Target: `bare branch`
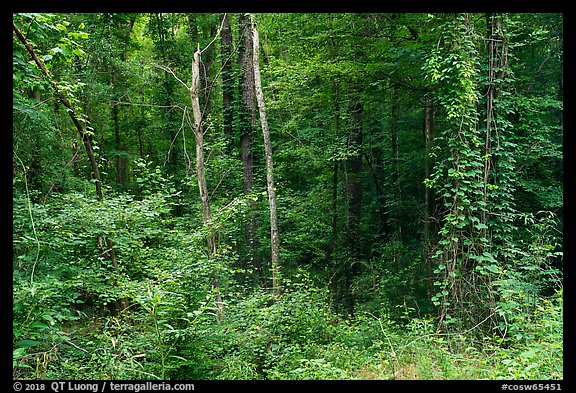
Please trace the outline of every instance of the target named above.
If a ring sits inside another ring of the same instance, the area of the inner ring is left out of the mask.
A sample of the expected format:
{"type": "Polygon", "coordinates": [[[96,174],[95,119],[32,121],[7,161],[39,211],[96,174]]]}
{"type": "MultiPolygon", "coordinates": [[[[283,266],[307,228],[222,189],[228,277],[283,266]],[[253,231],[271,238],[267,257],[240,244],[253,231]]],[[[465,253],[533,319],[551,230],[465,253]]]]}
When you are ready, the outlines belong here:
{"type": "Polygon", "coordinates": [[[191,87],[190,87],[179,78],[176,75],[168,66],[165,66],[153,63],[152,65],[164,71],[169,73],[179,82],[186,87],[187,90],[191,90],[191,87]]]}

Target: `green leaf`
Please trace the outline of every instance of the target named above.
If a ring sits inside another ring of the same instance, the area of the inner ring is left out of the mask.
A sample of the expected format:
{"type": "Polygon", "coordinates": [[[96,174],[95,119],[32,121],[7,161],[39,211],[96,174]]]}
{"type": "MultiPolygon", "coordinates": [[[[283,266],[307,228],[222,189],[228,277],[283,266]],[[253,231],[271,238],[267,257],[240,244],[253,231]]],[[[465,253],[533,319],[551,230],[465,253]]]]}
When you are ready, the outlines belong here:
{"type": "Polygon", "coordinates": [[[484,266],[485,269],[493,273],[500,273],[500,268],[499,270],[498,266],[491,264],[492,265],[488,265],[484,266]]]}
{"type": "Polygon", "coordinates": [[[30,324],[30,328],[35,328],[43,330],[44,329],[49,329],[49,326],[43,323],[38,321],[35,321],[30,324]]]}
{"type": "Polygon", "coordinates": [[[17,341],[16,346],[21,349],[22,349],[30,347],[33,347],[41,344],[41,342],[33,340],[22,340],[18,342],[17,341]]]}
{"type": "Polygon", "coordinates": [[[53,326],[55,325],[55,321],[51,314],[43,314],[42,317],[44,320],[48,321],[51,326],[53,326]]]}
{"type": "Polygon", "coordinates": [[[85,55],[85,52],[82,50],[78,48],[74,48],[72,52],[79,57],[81,57],[85,55]]]}
{"type": "Polygon", "coordinates": [[[476,222],[475,227],[480,230],[484,229],[488,229],[488,226],[482,223],[477,223],[476,222]]]}

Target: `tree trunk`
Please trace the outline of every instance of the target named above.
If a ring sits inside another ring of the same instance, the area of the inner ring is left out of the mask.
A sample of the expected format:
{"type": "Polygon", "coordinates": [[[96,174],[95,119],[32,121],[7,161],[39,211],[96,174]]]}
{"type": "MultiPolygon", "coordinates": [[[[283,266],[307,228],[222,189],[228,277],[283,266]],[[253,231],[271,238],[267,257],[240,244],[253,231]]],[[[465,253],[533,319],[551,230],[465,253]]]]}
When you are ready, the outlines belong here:
{"type": "Polygon", "coordinates": [[[355,103],[352,108],[352,115],[353,123],[349,137],[349,145],[359,153],[347,159],[349,173],[349,187],[348,187],[350,199],[349,208],[349,245],[356,251],[358,251],[360,228],[359,230],[361,211],[362,189],[361,175],[362,163],[362,156],[361,152],[362,144],[362,107],[361,103],[355,103]]]}
{"type": "MultiPolygon", "coordinates": [[[[391,109],[391,140],[393,164],[393,184],[395,192],[394,205],[394,225],[396,229],[396,240],[401,243],[402,241],[402,221],[401,217],[402,211],[402,199],[400,183],[399,151],[398,126],[398,88],[395,82],[392,86],[391,109]]],[[[400,259],[397,255],[397,269],[400,270],[400,259]]]]}
{"type": "Polygon", "coordinates": [[[228,152],[230,152],[232,147],[231,145],[233,130],[233,113],[232,109],[233,93],[233,82],[231,72],[232,37],[228,13],[225,13],[220,15],[222,20],[221,41],[222,83],[223,105],[224,134],[226,138],[228,152]]]}
{"type": "MultiPolygon", "coordinates": [[[[210,75],[212,74],[211,70],[214,57],[213,45],[208,45],[202,52],[202,66],[200,69],[199,96],[200,105],[202,109],[203,119],[206,120],[211,112],[212,99],[211,101],[211,86],[209,82],[211,79],[210,75]]],[[[192,13],[188,14],[189,32],[192,42],[200,42],[201,40],[209,39],[217,34],[217,26],[211,25],[208,37],[206,37],[206,31],[202,29],[202,38],[199,34],[197,18],[199,14],[192,13]]]]}
{"type": "MultiPolygon", "coordinates": [[[[192,86],[190,90],[191,99],[194,121],[194,130],[196,150],[196,171],[200,196],[202,204],[202,210],[203,222],[207,225],[211,224],[212,218],[211,211],[204,170],[205,169],[204,160],[203,135],[202,122],[202,114],[199,102],[199,85],[200,75],[199,71],[200,49],[194,53],[194,58],[192,68],[192,86]]],[[[209,248],[209,255],[213,255],[216,252],[214,239],[211,234],[207,240],[209,248]]]]}
{"type": "Polygon", "coordinates": [[[273,159],[271,142],[267,119],[259,66],[259,36],[256,24],[252,24],[253,38],[253,63],[255,88],[263,134],[266,163],[267,184],[267,188],[269,200],[271,233],[271,246],[272,284],[273,292],[276,296],[280,296],[280,279],[279,275],[280,271],[279,246],[278,219],[277,215],[276,196],[274,181],[273,159]]]}
{"type": "MultiPolygon", "coordinates": [[[[333,162],[332,185],[332,234],[331,255],[333,263],[335,263],[337,258],[338,234],[338,195],[339,161],[335,151],[334,153],[333,162]]],[[[338,82],[334,82],[334,117],[336,136],[336,142],[339,138],[340,120],[340,107],[339,86],[338,82]]]]}
{"type": "MultiPolygon", "coordinates": [[[[486,15],[487,21],[488,53],[488,83],[486,95],[486,117],[485,154],[483,178],[484,183],[482,199],[486,207],[488,195],[488,186],[491,169],[493,165],[491,129],[494,111],[495,86],[496,58],[498,54],[498,47],[494,40],[498,39],[495,35],[495,20],[490,13],[486,15]]],[[[481,218],[483,224],[487,224],[488,218],[488,209],[484,209],[481,218]]],[[[482,237],[488,238],[487,229],[483,229],[482,237]]]]}
{"type": "MultiPolygon", "coordinates": [[[[424,193],[424,208],[423,231],[423,238],[424,260],[429,283],[427,287],[430,292],[433,288],[433,267],[431,257],[431,250],[434,232],[431,227],[433,215],[433,208],[434,204],[433,195],[433,191],[431,187],[425,186],[424,193]]],[[[424,171],[424,178],[427,179],[431,176],[432,161],[430,154],[433,137],[434,115],[434,108],[431,100],[427,100],[424,110],[424,125],[423,129],[425,144],[424,171]]]]}
{"type": "MultiPolygon", "coordinates": [[[[332,268],[332,273],[329,282],[331,290],[332,301],[335,313],[339,312],[339,268],[341,264],[341,259],[339,255],[338,242],[338,193],[339,171],[340,162],[335,150],[334,152],[333,159],[332,182],[332,219],[331,217],[332,230],[331,249],[328,255],[332,268]]],[[[339,85],[337,81],[334,82],[334,117],[335,139],[335,143],[339,141],[340,119],[340,104],[339,85]]]]}
{"type": "Polygon", "coordinates": [[[355,306],[351,288],[353,276],[353,265],[360,257],[361,250],[360,243],[360,230],[362,195],[362,179],[361,175],[362,167],[362,143],[363,135],[362,131],[363,115],[363,110],[361,102],[357,102],[352,105],[351,112],[352,123],[348,141],[349,147],[358,152],[347,159],[347,165],[348,173],[347,180],[348,184],[347,189],[349,198],[348,205],[348,214],[346,238],[347,246],[351,253],[350,258],[341,261],[340,265],[338,281],[340,282],[339,289],[339,298],[345,315],[353,315],[355,306]]]}
{"type": "MultiPolygon", "coordinates": [[[[199,192],[202,204],[202,209],[203,221],[205,225],[210,225],[212,220],[211,210],[204,169],[204,157],[202,119],[202,114],[199,101],[200,74],[199,67],[201,53],[199,49],[194,53],[192,67],[192,85],[190,89],[190,94],[194,120],[194,128],[196,151],[196,171],[198,182],[199,192]]],[[[218,277],[214,277],[212,281],[212,286],[215,293],[215,300],[217,309],[216,316],[218,323],[222,320],[223,307],[218,277]]],[[[208,248],[208,257],[212,256],[216,254],[216,246],[215,239],[213,234],[209,234],[207,238],[208,248]]]]}
{"type": "MultiPolygon", "coordinates": [[[[424,131],[425,147],[424,170],[424,178],[427,179],[431,176],[431,162],[430,153],[433,136],[433,112],[434,110],[432,102],[428,100],[425,106],[424,126],[423,133],[424,131]]],[[[430,187],[425,187],[424,200],[425,198],[424,226],[423,230],[424,246],[428,247],[430,242],[431,234],[430,225],[432,214],[432,191],[430,187]]]]}
{"type": "MultiPolygon", "coordinates": [[[[253,192],[254,183],[253,168],[253,162],[254,158],[252,148],[252,138],[257,122],[257,114],[255,92],[253,49],[253,36],[249,16],[246,14],[241,14],[239,23],[240,25],[241,44],[239,60],[240,65],[241,81],[240,85],[243,107],[242,113],[243,117],[241,137],[241,158],[243,163],[244,185],[244,190],[245,194],[249,194],[253,192]]],[[[245,229],[246,236],[245,237],[251,260],[256,271],[261,274],[262,272],[262,262],[258,250],[260,246],[256,232],[257,232],[258,224],[255,214],[256,207],[254,202],[250,199],[249,206],[249,221],[245,229]]]]}

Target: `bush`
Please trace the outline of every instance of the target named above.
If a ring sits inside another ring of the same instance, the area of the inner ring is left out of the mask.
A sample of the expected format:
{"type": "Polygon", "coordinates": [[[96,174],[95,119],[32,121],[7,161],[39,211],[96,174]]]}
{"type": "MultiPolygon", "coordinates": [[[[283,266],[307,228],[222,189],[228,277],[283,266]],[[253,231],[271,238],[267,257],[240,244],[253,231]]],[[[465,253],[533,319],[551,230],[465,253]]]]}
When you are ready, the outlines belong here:
{"type": "Polygon", "coordinates": [[[539,298],[534,305],[534,310],[530,314],[518,315],[511,327],[513,337],[509,340],[505,337],[496,339],[498,345],[493,347],[493,354],[490,358],[499,360],[491,364],[492,368],[489,378],[502,379],[531,379],[550,380],[563,379],[563,291],[558,291],[556,296],[550,299],[539,298]],[[515,324],[524,324],[521,328],[515,324]],[[508,344],[503,348],[502,343],[508,344]]]}

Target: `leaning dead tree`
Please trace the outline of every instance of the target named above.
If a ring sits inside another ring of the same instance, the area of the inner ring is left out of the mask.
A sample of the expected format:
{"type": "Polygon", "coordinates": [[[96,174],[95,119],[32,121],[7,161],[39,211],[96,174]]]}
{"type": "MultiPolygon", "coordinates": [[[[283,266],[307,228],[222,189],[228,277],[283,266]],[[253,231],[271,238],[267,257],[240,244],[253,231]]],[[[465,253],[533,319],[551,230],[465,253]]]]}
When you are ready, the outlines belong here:
{"type": "MultiPolygon", "coordinates": [[[[55,92],[60,102],[65,106],[70,117],[82,141],[91,166],[96,192],[98,202],[103,202],[103,197],[100,173],[97,160],[92,147],[92,133],[87,130],[87,120],[80,114],[79,114],[66,95],[60,89],[45,66],[36,53],[32,46],[13,21],[13,30],[17,37],[22,43],[55,92]]],[[[107,255],[111,262],[115,273],[115,278],[112,284],[117,286],[117,279],[120,275],[120,270],[113,243],[111,239],[101,235],[97,235],[97,243],[101,256],[107,255]]],[[[128,302],[126,298],[120,298],[113,306],[111,310],[115,315],[128,307],[128,302]]]]}
{"type": "Polygon", "coordinates": [[[86,121],[77,112],[64,93],[59,88],[48,71],[43,63],[39,58],[31,45],[13,21],[13,30],[18,38],[26,48],[28,52],[57,95],[60,101],[67,109],[67,111],[73,123],[76,128],[83,143],[90,162],[96,190],[97,199],[101,202],[103,199],[100,176],[100,172],[98,166],[92,146],[92,134],[86,130],[86,121]]]}

